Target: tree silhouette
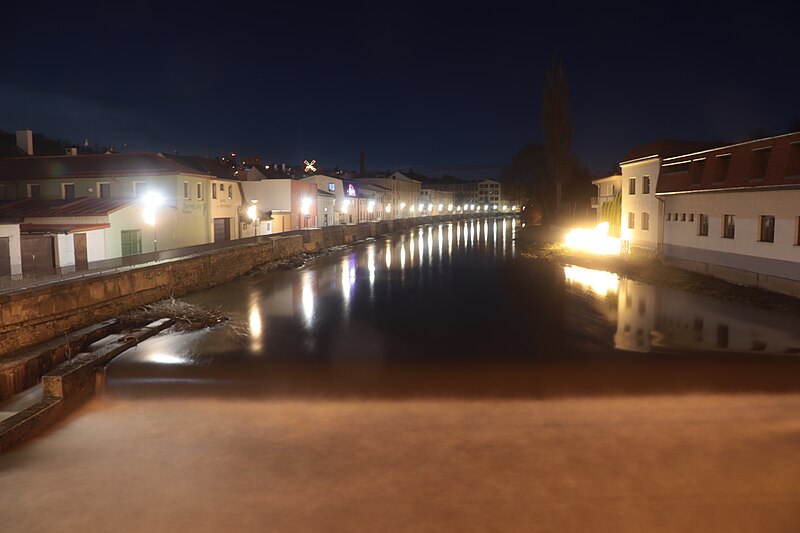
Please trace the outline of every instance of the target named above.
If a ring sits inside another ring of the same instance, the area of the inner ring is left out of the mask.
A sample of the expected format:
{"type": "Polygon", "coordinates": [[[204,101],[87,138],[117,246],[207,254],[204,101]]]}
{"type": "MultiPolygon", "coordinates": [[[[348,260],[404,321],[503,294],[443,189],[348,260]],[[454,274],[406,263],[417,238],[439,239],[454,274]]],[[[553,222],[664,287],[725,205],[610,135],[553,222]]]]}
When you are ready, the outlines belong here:
{"type": "Polygon", "coordinates": [[[573,131],[569,100],[567,79],[562,65],[555,58],[547,72],[545,84],[543,92],[541,122],[544,134],[546,151],[553,193],[549,195],[551,199],[543,206],[545,210],[545,216],[550,222],[557,221],[562,209],[562,190],[564,178],[569,162],[573,131]]]}

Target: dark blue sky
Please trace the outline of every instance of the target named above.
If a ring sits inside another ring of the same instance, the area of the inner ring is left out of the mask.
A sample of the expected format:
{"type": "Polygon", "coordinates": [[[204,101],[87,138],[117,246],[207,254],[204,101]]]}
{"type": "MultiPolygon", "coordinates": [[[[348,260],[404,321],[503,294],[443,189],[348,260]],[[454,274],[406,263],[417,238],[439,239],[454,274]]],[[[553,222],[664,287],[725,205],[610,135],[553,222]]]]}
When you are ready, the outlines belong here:
{"type": "Polygon", "coordinates": [[[160,150],[209,155],[225,153],[260,154],[272,161],[296,161],[312,157],[324,165],[357,168],[359,152],[365,151],[369,168],[409,167],[435,175],[449,171],[472,177],[495,173],[527,141],[541,141],[540,104],[545,72],[554,54],[563,60],[568,77],[575,130],[573,152],[597,172],[603,172],[634,146],[663,138],[736,140],[758,128],[781,134],[800,114],[800,56],[796,42],[798,13],[793,7],[760,3],[745,9],[729,3],[707,8],[692,4],[637,4],[617,8],[595,2],[593,8],[565,2],[544,7],[527,3],[435,3],[429,2],[326,4],[295,2],[249,4],[81,2],[22,3],[4,7],[0,27],[0,130],[28,127],[45,134],[143,150],[160,150]]]}

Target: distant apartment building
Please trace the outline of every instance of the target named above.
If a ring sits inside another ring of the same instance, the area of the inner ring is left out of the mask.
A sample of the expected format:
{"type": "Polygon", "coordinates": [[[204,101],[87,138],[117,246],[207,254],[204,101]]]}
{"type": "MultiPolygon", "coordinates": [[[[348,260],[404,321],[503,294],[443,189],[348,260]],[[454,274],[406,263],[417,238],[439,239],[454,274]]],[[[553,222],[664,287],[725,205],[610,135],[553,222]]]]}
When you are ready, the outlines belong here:
{"type": "Polygon", "coordinates": [[[361,178],[353,181],[359,184],[377,185],[385,189],[386,193],[384,197],[384,213],[387,219],[409,218],[417,215],[421,186],[421,182],[410,178],[400,172],[394,172],[384,177],[371,177],[361,178]]]}
{"type": "Polygon", "coordinates": [[[449,192],[453,195],[452,200],[455,205],[464,206],[473,206],[482,208],[485,206],[492,210],[503,208],[502,188],[501,184],[497,181],[488,178],[477,182],[464,181],[451,178],[447,180],[431,180],[425,183],[425,188],[449,192]]]}

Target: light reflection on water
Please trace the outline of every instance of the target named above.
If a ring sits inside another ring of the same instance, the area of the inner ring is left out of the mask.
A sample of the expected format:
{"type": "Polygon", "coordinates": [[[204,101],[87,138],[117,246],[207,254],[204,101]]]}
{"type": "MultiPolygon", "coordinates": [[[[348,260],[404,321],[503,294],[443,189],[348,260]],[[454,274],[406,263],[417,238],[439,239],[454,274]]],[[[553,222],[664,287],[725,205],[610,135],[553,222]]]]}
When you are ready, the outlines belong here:
{"type": "Polygon", "coordinates": [[[586,289],[599,298],[616,313],[615,347],[621,350],[643,352],[666,348],[698,352],[726,351],[744,353],[800,354],[800,321],[795,317],[732,302],[726,302],[679,290],[651,285],[620,277],[613,273],[570,265],[564,267],[564,276],[569,285],[586,289]]]}

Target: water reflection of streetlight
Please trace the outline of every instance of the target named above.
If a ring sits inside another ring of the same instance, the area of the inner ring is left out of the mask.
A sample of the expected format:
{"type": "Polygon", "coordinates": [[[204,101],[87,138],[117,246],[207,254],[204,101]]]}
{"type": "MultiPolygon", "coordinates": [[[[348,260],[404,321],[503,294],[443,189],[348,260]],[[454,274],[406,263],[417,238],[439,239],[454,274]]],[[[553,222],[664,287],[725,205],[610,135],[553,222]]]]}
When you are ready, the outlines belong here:
{"type": "Polygon", "coordinates": [[[142,199],[144,203],[145,207],[143,214],[143,218],[145,223],[153,227],[153,234],[154,252],[158,251],[156,226],[157,222],[157,210],[163,203],[163,198],[161,194],[156,191],[149,191],[142,199]]]}

